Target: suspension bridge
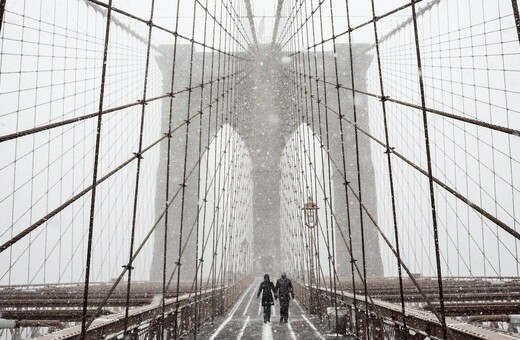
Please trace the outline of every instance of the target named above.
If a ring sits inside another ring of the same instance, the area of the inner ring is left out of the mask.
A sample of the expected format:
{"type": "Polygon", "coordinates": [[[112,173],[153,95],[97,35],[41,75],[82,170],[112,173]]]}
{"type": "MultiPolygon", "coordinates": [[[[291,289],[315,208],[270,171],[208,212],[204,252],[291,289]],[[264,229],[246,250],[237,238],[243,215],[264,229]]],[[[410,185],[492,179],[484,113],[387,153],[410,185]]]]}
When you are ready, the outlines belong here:
{"type": "Polygon", "coordinates": [[[280,0],[262,3],[248,0],[152,0],[138,1],[90,0],[0,0],[0,339],[483,339],[520,339],[520,176],[520,18],[517,0],[280,0]],[[275,280],[286,271],[294,286],[295,298],[290,304],[289,323],[279,324],[278,302],[274,305],[271,323],[263,323],[257,292],[264,272],[275,280]]]}

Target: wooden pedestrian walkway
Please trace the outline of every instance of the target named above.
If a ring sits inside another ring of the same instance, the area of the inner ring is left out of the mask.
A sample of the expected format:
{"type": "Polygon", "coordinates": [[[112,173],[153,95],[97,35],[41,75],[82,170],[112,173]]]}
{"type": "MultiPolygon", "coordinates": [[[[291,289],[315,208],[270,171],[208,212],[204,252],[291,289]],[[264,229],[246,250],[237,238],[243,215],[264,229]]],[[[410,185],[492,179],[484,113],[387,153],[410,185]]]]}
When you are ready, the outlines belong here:
{"type": "MultiPolygon", "coordinates": [[[[313,340],[334,339],[336,335],[325,333],[326,323],[322,325],[318,317],[308,314],[298,301],[297,299],[291,301],[289,312],[289,323],[279,324],[279,305],[277,300],[273,307],[271,318],[271,323],[264,324],[260,299],[256,298],[258,285],[255,281],[245,292],[229,312],[224,316],[214,320],[213,324],[207,324],[198,332],[197,339],[212,340],[240,340],[255,339],[270,340],[274,339],[293,340],[300,339],[313,340]]],[[[193,339],[193,335],[189,335],[186,339],[193,339]]]]}

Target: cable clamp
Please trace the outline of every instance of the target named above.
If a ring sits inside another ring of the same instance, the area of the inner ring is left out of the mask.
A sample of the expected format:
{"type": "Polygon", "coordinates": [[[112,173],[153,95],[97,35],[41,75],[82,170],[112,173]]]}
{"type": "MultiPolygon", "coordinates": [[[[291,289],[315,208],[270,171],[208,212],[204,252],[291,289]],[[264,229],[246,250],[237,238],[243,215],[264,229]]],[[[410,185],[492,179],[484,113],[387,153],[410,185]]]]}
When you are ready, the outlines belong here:
{"type": "Polygon", "coordinates": [[[388,96],[383,96],[380,98],[380,102],[387,102],[385,101],[389,100],[390,97],[388,96]]]}
{"type": "Polygon", "coordinates": [[[171,93],[167,93],[167,97],[168,96],[171,98],[175,98],[175,96],[173,92],[169,92],[171,93]]]}
{"type": "Polygon", "coordinates": [[[178,261],[174,263],[178,266],[181,266],[182,265],[180,261],[178,261]]]}
{"type": "Polygon", "coordinates": [[[172,138],[172,133],[170,132],[165,132],[167,133],[163,133],[164,136],[168,138],[172,138]]]}
{"type": "Polygon", "coordinates": [[[387,147],[385,152],[383,153],[388,154],[394,153],[392,152],[396,149],[393,147],[387,147]]]}
{"type": "Polygon", "coordinates": [[[132,270],[135,268],[133,266],[129,265],[123,265],[122,268],[124,268],[128,270],[132,270]]]}
{"type": "Polygon", "coordinates": [[[146,100],[142,99],[143,100],[137,100],[137,103],[141,105],[148,105],[148,102],[146,100]]]}
{"type": "Polygon", "coordinates": [[[336,85],[337,90],[338,88],[339,90],[342,86],[342,84],[338,83],[336,85]]]}
{"type": "Polygon", "coordinates": [[[134,156],[138,159],[143,159],[142,153],[140,152],[133,152],[134,156]]]}
{"type": "Polygon", "coordinates": [[[350,263],[354,263],[357,262],[357,259],[352,259],[351,258],[350,263]]]}
{"type": "Polygon", "coordinates": [[[179,187],[185,188],[188,186],[184,183],[182,183],[178,185],[181,186],[179,187]]]}

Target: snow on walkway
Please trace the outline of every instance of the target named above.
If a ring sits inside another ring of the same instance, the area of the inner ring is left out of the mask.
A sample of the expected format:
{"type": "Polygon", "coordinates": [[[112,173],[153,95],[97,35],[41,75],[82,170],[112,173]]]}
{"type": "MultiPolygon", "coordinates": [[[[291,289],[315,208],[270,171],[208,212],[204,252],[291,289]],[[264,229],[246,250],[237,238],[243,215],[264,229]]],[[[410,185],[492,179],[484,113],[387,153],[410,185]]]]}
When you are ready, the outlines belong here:
{"type": "MultiPolygon", "coordinates": [[[[216,318],[213,325],[208,323],[199,330],[197,339],[211,340],[215,339],[230,340],[238,340],[257,339],[268,340],[325,339],[323,333],[318,325],[316,318],[306,313],[306,312],[297,301],[290,302],[289,323],[285,324],[280,324],[278,319],[279,311],[279,305],[277,301],[273,308],[271,318],[271,323],[264,324],[261,306],[261,299],[256,299],[257,286],[260,281],[252,284],[240,298],[230,311],[224,317],[216,318]]],[[[189,336],[184,339],[189,339],[189,336]]]]}

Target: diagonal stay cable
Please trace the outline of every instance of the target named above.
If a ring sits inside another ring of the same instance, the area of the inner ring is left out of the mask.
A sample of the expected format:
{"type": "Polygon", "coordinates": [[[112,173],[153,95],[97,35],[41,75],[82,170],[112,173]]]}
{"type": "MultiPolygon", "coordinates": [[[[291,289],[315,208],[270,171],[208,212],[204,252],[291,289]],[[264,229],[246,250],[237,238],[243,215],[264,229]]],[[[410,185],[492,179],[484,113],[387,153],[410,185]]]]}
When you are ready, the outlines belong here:
{"type": "MultiPolygon", "coordinates": [[[[415,277],[401,258],[397,256],[397,252],[391,242],[381,228],[366,206],[365,203],[361,203],[363,210],[366,214],[383,239],[388,246],[407,274],[421,295],[425,303],[428,305],[432,312],[438,319],[441,323],[442,318],[441,316],[434,307],[431,301],[424,292],[422,288],[417,281],[415,277]]],[[[342,177],[342,179],[353,195],[355,199],[359,202],[359,198],[357,195],[357,190],[352,187],[351,183],[348,179],[344,177],[338,165],[327,151],[328,156],[331,160],[331,162],[342,177]]],[[[365,289],[368,290],[368,289],[365,284],[365,289]]],[[[318,183],[322,184],[318,179],[318,183]]],[[[330,205],[330,202],[325,203],[330,205]]],[[[314,167],[313,165],[314,170],[316,171],[314,167]]],[[[358,273],[361,275],[361,272],[358,273]]],[[[450,333],[449,328],[448,331],[450,333]]]]}
{"type": "Polygon", "coordinates": [[[279,27],[281,18],[281,14],[284,2],[284,0],[278,0],[277,5],[275,20],[272,37],[271,40],[271,46],[275,46],[274,45],[276,41],[276,37],[278,36],[279,27]]]}
{"type": "MultiPolygon", "coordinates": [[[[498,218],[493,215],[483,208],[477,205],[456,190],[451,187],[434,176],[432,178],[434,183],[435,183],[444,189],[476,211],[494,223],[520,241],[520,233],[498,218]]],[[[390,152],[421,173],[426,176],[428,176],[428,172],[400,153],[391,147],[390,152]]],[[[386,144],[371,134],[348,119],[343,115],[341,118],[348,123],[375,142],[385,148],[386,148],[386,144]]],[[[333,108],[329,107],[329,110],[337,114],[339,113],[333,108]]],[[[321,106],[325,104],[320,101],[321,106]]]]}
{"type": "MultiPolygon", "coordinates": [[[[181,192],[181,188],[179,187],[174,194],[171,199],[167,202],[167,206],[162,210],[160,215],[157,217],[155,222],[150,229],[139,246],[138,246],[130,259],[133,263],[159,224],[162,220],[169,208],[174,202],[181,192]]],[[[106,306],[106,304],[114,291],[128,271],[128,266],[123,266],[123,269],[118,277],[114,281],[106,296],[100,303],[98,307],[86,324],[86,329],[90,326],[97,316],[101,315],[102,308],[106,306]]],[[[190,178],[195,172],[195,170],[202,159],[202,156],[193,166],[188,173],[187,178],[190,178]]],[[[184,252],[185,247],[187,243],[185,243],[183,250],[184,252]]],[[[163,139],[167,137],[164,135],[163,139]]],[[[171,279],[174,277],[172,275],[171,279]]],[[[223,153],[221,157],[223,157],[223,153]]]]}
{"type": "MultiPolygon", "coordinates": [[[[520,130],[483,121],[479,119],[461,116],[442,110],[434,109],[426,106],[424,111],[437,115],[467,123],[481,127],[487,128],[516,136],[520,136],[520,130]]],[[[386,101],[398,104],[415,109],[422,110],[422,106],[397,99],[392,98],[389,96],[384,96],[353,88],[340,84],[339,83],[339,88],[351,91],[384,101],[386,101]]],[[[336,87],[338,85],[333,83],[324,81],[323,79],[317,78],[316,80],[328,85],[336,87]]],[[[304,75],[302,76],[309,77],[308,75],[304,75]]]]}
{"type": "Polygon", "coordinates": [[[245,0],[246,8],[247,12],[247,16],[252,34],[254,43],[256,47],[258,46],[258,42],[257,37],[254,20],[253,16],[254,16],[252,11],[251,0],[245,0]]]}
{"type": "MultiPolygon", "coordinates": [[[[181,34],[179,32],[173,31],[162,26],[146,20],[130,13],[119,8],[113,6],[112,11],[120,14],[145,24],[162,31],[178,37],[189,42],[193,42],[195,44],[203,47],[203,43],[192,39],[181,34]]],[[[205,45],[208,48],[214,50],[220,54],[227,55],[231,57],[243,60],[249,60],[249,59],[236,55],[230,52],[222,51],[224,50],[219,50],[214,47],[205,45]]],[[[106,4],[98,0],[88,0],[91,2],[103,7],[107,6],[106,4]]]]}
{"type": "Polygon", "coordinates": [[[47,124],[29,129],[6,135],[0,136],[0,143],[10,140],[40,132],[75,123],[85,120],[97,117],[99,114],[104,115],[125,109],[140,105],[146,105],[157,100],[168,98],[172,98],[178,95],[200,88],[202,88],[213,83],[221,81],[227,78],[233,77],[244,71],[240,71],[235,74],[228,75],[191,87],[186,88],[181,90],[146,99],[147,100],[137,100],[134,102],[108,109],[102,110],[101,112],[97,111],[92,113],[77,117],[54,123],[47,124]]]}
{"type": "MultiPolygon", "coordinates": [[[[22,239],[31,232],[39,227],[83,196],[92,190],[93,187],[99,185],[132,162],[137,159],[138,155],[134,155],[101,178],[93,185],[91,185],[81,191],[34,223],[16,235],[8,241],[0,245],[0,253],[8,249],[14,244],[22,239]]],[[[141,156],[163,140],[169,136],[164,135],[153,142],[141,151],[141,156]]],[[[183,126],[190,122],[184,122],[171,131],[172,133],[179,130],[183,126]]],[[[203,114],[203,110],[202,110],[197,114],[203,114]]],[[[192,119],[196,117],[197,116],[193,116],[192,119]]],[[[213,104],[210,104],[206,108],[208,107],[213,104]]],[[[243,79],[248,76],[244,76],[243,79]]],[[[215,102],[219,99],[217,98],[215,102]]]]}

